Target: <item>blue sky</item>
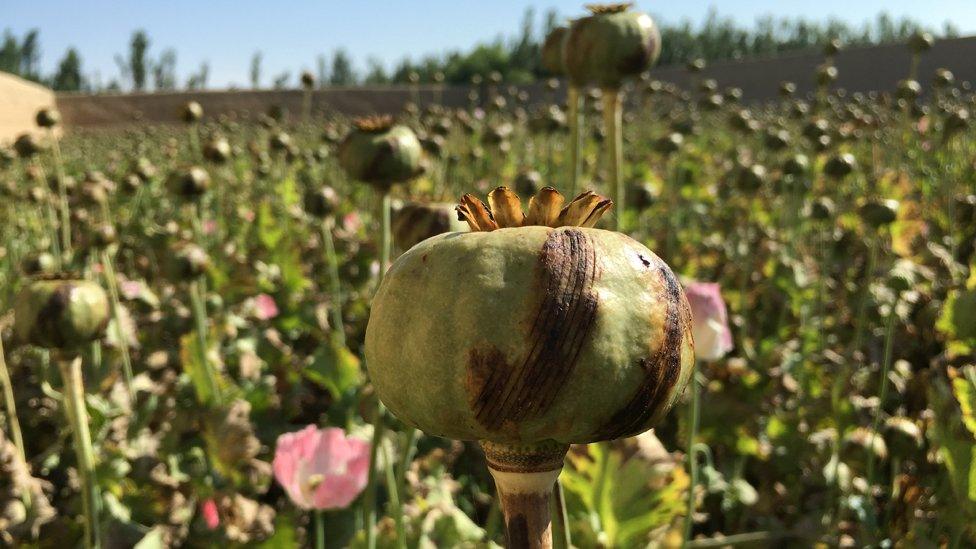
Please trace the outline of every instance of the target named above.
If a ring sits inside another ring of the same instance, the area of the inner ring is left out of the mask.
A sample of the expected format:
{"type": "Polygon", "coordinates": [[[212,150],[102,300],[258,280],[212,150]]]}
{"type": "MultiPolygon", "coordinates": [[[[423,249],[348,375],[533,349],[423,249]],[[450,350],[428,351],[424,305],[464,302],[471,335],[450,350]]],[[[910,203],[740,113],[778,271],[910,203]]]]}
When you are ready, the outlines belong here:
{"type": "MultiPolygon", "coordinates": [[[[351,0],[343,1],[171,0],[165,1],[55,0],[0,0],[0,30],[8,28],[18,35],[32,28],[40,28],[43,72],[51,72],[69,45],[80,50],[86,74],[98,72],[104,82],[118,76],[114,55],[125,52],[132,30],[143,27],[152,39],[151,53],[169,47],[176,48],[178,73],[183,77],[205,61],[210,62],[210,86],[247,85],[250,56],[259,49],[264,53],[264,80],[287,69],[293,74],[301,68],[314,68],[316,56],[342,46],[352,53],[360,71],[371,55],[390,65],[405,56],[418,57],[447,49],[466,48],[476,43],[516,33],[526,7],[535,7],[540,24],[546,9],[553,8],[566,17],[582,13],[582,1],[555,0],[532,1],[522,0],[351,0]]],[[[925,24],[939,27],[949,19],[964,33],[976,34],[976,0],[784,0],[744,0],[702,1],[636,1],[636,6],[666,22],[701,21],[711,7],[748,25],[761,15],[823,19],[833,17],[857,24],[872,18],[883,9],[895,17],[909,16],[925,24]]]]}

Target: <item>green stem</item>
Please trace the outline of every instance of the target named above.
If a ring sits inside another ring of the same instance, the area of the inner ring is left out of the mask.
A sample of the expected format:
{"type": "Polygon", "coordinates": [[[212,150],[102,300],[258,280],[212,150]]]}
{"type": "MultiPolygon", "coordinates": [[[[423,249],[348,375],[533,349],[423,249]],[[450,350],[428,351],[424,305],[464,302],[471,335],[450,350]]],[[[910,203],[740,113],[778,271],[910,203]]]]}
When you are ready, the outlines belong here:
{"type": "Polygon", "coordinates": [[[324,515],[323,510],[317,509],[313,511],[313,519],[315,530],[315,549],[325,549],[325,538],[324,515]]]}
{"type": "Polygon", "coordinates": [[[578,87],[574,85],[569,85],[567,92],[568,110],[568,121],[570,133],[570,140],[569,144],[570,156],[570,165],[569,169],[570,173],[570,196],[575,196],[577,192],[579,181],[581,177],[581,159],[582,137],[581,131],[582,117],[582,96],[578,87]]]}
{"type": "Polygon", "coordinates": [[[695,496],[695,491],[698,481],[698,466],[694,446],[698,434],[700,409],[700,390],[697,372],[693,372],[690,388],[691,392],[688,448],[687,452],[689,461],[690,482],[687,509],[687,513],[684,532],[684,544],[691,540],[696,503],[695,496]]]}
{"type": "Polygon", "coordinates": [[[872,431],[867,450],[866,476],[869,487],[873,486],[874,476],[875,454],[873,448],[880,425],[885,399],[886,401],[889,385],[889,374],[892,361],[895,320],[897,316],[896,310],[900,300],[896,299],[892,306],[888,316],[886,329],[881,383],[879,391],[879,400],[878,405],[874,412],[872,431]]]}
{"type": "Polygon", "coordinates": [[[607,148],[609,184],[615,205],[615,230],[621,230],[622,220],[626,209],[624,184],[621,176],[622,164],[622,95],[619,89],[613,88],[605,88],[602,95],[603,103],[604,126],[607,133],[607,148]]]}
{"type": "Polygon", "coordinates": [[[567,514],[565,496],[561,482],[558,478],[554,487],[554,497],[552,501],[553,509],[553,538],[554,546],[558,549],[572,549],[571,535],[567,518],[567,514]]]}
{"type": "Polygon", "coordinates": [[[62,156],[58,139],[55,135],[52,128],[50,135],[55,163],[55,170],[58,189],[61,227],[61,247],[66,256],[71,256],[71,237],[70,214],[66,188],[62,156]]]}
{"type": "MultiPolygon", "coordinates": [[[[375,410],[374,430],[370,448],[369,469],[367,485],[363,501],[364,509],[364,525],[366,529],[367,543],[367,549],[376,549],[376,533],[377,461],[378,451],[385,430],[384,409],[381,402],[377,399],[375,410]]],[[[380,272],[378,278],[378,285],[382,280],[390,262],[392,241],[391,226],[391,199],[389,191],[382,193],[378,218],[382,220],[380,251],[380,272]]]]}
{"type": "Polygon", "coordinates": [[[389,494],[389,502],[390,512],[394,518],[397,537],[397,545],[398,549],[407,549],[407,544],[406,529],[403,515],[404,515],[397,487],[397,483],[396,476],[393,464],[394,462],[393,457],[388,451],[385,456],[385,471],[389,494]]]}
{"type": "Polygon", "coordinates": [[[120,311],[121,307],[119,297],[117,276],[115,271],[112,257],[107,250],[102,250],[102,262],[111,301],[113,318],[115,322],[115,329],[123,364],[123,370],[126,388],[131,401],[133,394],[132,386],[133,373],[129,347],[126,335],[122,327],[122,319],[120,311]]]}
{"type": "Polygon", "coordinates": [[[334,225],[334,219],[328,218],[323,221],[321,228],[323,243],[325,247],[326,259],[328,266],[331,290],[331,298],[332,304],[331,311],[333,332],[338,338],[340,343],[345,346],[345,333],[342,312],[342,298],[338,259],[332,235],[332,229],[334,225]]]}
{"type": "Polygon", "coordinates": [[[207,315],[204,301],[202,283],[203,276],[191,283],[189,290],[193,311],[198,342],[198,357],[205,372],[208,386],[213,403],[220,404],[222,397],[216,375],[207,355],[208,344],[207,325],[207,315]]]}
{"type": "Polygon", "coordinates": [[[857,315],[855,329],[855,336],[851,355],[859,351],[862,345],[868,304],[870,297],[870,286],[877,263],[880,244],[877,238],[873,238],[868,242],[869,250],[869,254],[865,279],[862,290],[862,294],[857,315]]]}
{"type": "MultiPolygon", "coordinates": [[[[14,396],[12,383],[7,366],[3,346],[2,337],[0,337],[0,386],[2,386],[3,395],[6,411],[7,419],[15,447],[23,463],[27,465],[26,453],[14,396]]],[[[29,490],[23,490],[22,495],[22,499],[28,510],[31,506],[31,495],[29,490]]]]}
{"type": "Polygon", "coordinates": [[[94,451],[92,446],[85,400],[85,395],[81,369],[81,356],[71,359],[59,358],[58,362],[64,386],[63,391],[65,398],[66,411],[71,427],[76,455],[78,471],[82,486],[82,503],[85,520],[85,547],[90,549],[101,547],[98,517],[99,501],[98,491],[94,477],[94,451]]]}
{"type": "Polygon", "coordinates": [[[377,517],[376,510],[377,488],[377,464],[378,452],[385,430],[385,423],[382,416],[383,409],[382,404],[378,401],[375,409],[376,417],[370,450],[368,479],[363,501],[364,509],[364,525],[366,529],[366,543],[368,549],[376,549],[376,527],[377,517]]]}

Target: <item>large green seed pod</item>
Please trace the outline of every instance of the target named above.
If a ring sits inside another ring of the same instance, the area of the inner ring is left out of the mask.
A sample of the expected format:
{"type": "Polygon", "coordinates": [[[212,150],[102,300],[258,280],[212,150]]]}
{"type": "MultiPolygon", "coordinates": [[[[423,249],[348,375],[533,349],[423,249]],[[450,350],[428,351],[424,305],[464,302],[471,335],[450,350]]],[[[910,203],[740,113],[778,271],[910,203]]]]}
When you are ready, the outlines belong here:
{"type": "Polygon", "coordinates": [[[104,290],[97,283],[81,280],[38,280],[30,283],[21,290],[15,301],[15,339],[21,342],[49,349],[73,349],[101,337],[110,319],[109,301],[104,290]]]}
{"type": "Polygon", "coordinates": [[[339,163],[352,179],[364,182],[387,191],[393,184],[410,180],[420,175],[424,170],[422,160],[422,146],[413,131],[406,126],[394,125],[391,117],[371,117],[355,120],[355,127],[339,146],[338,153],[339,163]]]}
{"type": "Polygon", "coordinates": [[[427,239],[448,232],[460,232],[466,230],[466,225],[457,219],[453,204],[443,203],[406,202],[393,205],[392,216],[392,229],[394,236],[394,241],[400,250],[406,250],[427,239]]]}
{"type": "Polygon", "coordinates": [[[567,34],[568,27],[560,26],[553,29],[545,39],[541,49],[541,63],[543,68],[549,73],[553,75],[563,75],[565,71],[563,63],[563,51],[564,41],[567,34]]]}
{"type": "Polygon", "coordinates": [[[562,209],[563,197],[551,187],[544,188],[530,203],[528,215],[523,215],[516,194],[503,186],[490,194],[491,210],[468,194],[457,210],[475,232],[445,234],[426,240],[401,256],[387,273],[374,299],[366,335],[366,358],[371,379],[381,400],[400,420],[436,436],[514,445],[586,443],[635,435],[652,427],[670,409],[690,375],[694,361],[690,311],[681,286],[668,266],[652,252],[624,234],[591,228],[612,203],[592,193],[585,193],[562,209]]]}
{"type": "Polygon", "coordinates": [[[629,11],[630,3],[588,6],[591,15],[574,21],[568,31],[563,50],[563,63],[566,73],[576,86],[593,85],[604,88],[619,88],[624,79],[637,76],[649,68],[657,60],[661,50],[661,38],[657,26],[648,14],[629,11]]]}

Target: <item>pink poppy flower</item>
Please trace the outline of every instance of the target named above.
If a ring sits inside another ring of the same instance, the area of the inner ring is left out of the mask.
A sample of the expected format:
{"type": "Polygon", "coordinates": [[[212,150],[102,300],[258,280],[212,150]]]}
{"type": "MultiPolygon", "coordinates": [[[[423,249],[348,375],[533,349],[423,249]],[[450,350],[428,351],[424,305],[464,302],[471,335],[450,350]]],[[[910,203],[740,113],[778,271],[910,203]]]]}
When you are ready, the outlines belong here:
{"type": "Polygon", "coordinates": [[[139,298],[142,293],[143,284],[138,281],[127,280],[119,282],[119,290],[123,298],[130,301],[139,298]]]}
{"type": "Polygon", "coordinates": [[[279,311],[275,301],[270,295],[261,293],[253,299],[255,317],[260,320],[269,320],[274,318],[279,315],[279,311]]]}
{"type": "Polygon", "coordinates": [[[205,499],[201,504],[201,512],[208,529],[213,530],[219,526],[220,522],[219,514],[216,502],[213,498],[205,499]]]}
{"type": "Polygon", "coordinates": [[[729,327],[726,305],[721,295],[720,285],[715,283],[693,282],[685,287],[685,291],[693,315],[693,334],[695,345],[695,354],[698,359],[708,361],[717,360],[733,349],[732,335],[729,327]]]}
{"type": "Polygon", "coordinates": [[[218,226],[216,220],[204,220],[202,228],[205,235],[210,235],[216,232],[218,226]]]}
{"type": "Polygon", "coordinates": [[[303,509],[338,509],[348,507],[366,487],[369,464],[369,445],[366,441],[347,437],[342,429],[336,428],[317,429],[313,424],[300,431],[282,435],[278,438],[273,465],[274,475],[296,505],[303,509]]]}

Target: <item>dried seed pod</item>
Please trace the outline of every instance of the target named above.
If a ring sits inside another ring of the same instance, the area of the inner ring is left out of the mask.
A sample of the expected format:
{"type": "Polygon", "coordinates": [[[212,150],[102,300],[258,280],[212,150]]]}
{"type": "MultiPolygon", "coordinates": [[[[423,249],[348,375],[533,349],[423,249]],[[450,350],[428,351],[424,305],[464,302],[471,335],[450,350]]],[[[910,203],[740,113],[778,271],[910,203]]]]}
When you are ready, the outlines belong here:
{"type": "Polygon", "coordinates": [[[873,199],[868,201],[859,208],[859,213],[862,219],[870,226],[877,228],[891,224],[897,219],[898,212],[900,205],[898,201],[893,199],[873,199]]]}
{"type": "Polygon", "coordinates": [[[644,13],[629,11],[630,3],[587,6],[592,15],[575,20],[570,27],[563,47],[563,63],[566,73],[576,86],[593,85],[603,88],[618,89],[625,79],[635,77],[651,67],[661,53],[661,40],[659,30],[651,17],[644,13]]]}
{"type": "Polygon", "coordinates": [[[551,31],[545,39],[541,49],[541,59],[542,67],[549,73],[553,75],[563,75],[565,71],[563,63],[563,49],[568,30],[566,26],[558,26],[551,31]]]}
{"type": "Polygon", "coordinates": [[[537,194],[541,187],[542,177],[540,173],[534,170],[521,170],[514,180],[515,189],[519,196],[526,197],[531,197],[537,194]]]}
{"type": "Polygon", "coordinates": [[[201,104],[196,101],[188,101],[182,108],[180,117],[182,121],[189,124],[198,122],[202,119],[204,112],[201,104]]]}
{"type": "Polygon", "coordinates": [[[61,121],[61,116],[59,111],[54,108],[43,108],[37,112],[35,120],[38,126],[44,128],[52,128],[58,125],[61,121]]]}
{"type": "Polygon", "coordinates": [[[110,318],[109,300],[104,290],[94,282],[82,280],[54,280],[33,280],[21,290],[15,301],[15,339],[20,342],[51,349],[75,349],[102,336],[110,318]]]}
{"type": "Polygon", "coordinates": [[[194,244],[186,243],[177,247],[173,256],[173,262],[172,267],[176,278],[183,280],[191,280],[196,278],[205,273],[210,264],[210,259],[205,250],[194,244]]]}
{"type": "Polygon", "coordinates": [[[935,39],[930,33],[919,31],[912,35],[908,43],[909,48],[915,53],[918,54],[931,50],[935,43],[935,39]]]}
{"type": "Polygon", "coordinates": [[[429,238],[448,232],[461,232],[466,230],[466,225],[458,219],[453,204],[443,203],[404,202],[394,205],[392,213],[392,229],[395,242],[398,248],[404,251],[429,238]]]}
{"type": "Polygon", "coordinates": [[[25,133],[17,137],[13,144],[13,149],[20,158],[29,158],[47,149],[47,143],[41,140],[34,135],[29,133],[25,133]]]}
{"type": "Polygon", "coordinates": [[[829,159],[824,166],[824,173],[835,179],[841,179],[851,174],[857,167],[857,162],[855,157],[849,153],[842,153],[833,156],[829,159]]]}
{"type": "Polygon", "coordinates": [[[308,214],[318,218],[324,218],[333,216],[338,209],[339,203],[339,197],[335,190],[329,186],[321,186],[321,187],[307,191],[304,196],[304,208],[308,214]]]}
{"type": "Polygon", "coordinates": [[[312,89],[315,85],[315,77],[311,72],[306,70],[301,73],[300,79],[302,87],[306,89],[312,89]]]}
{"type": "Polygon", "coordinates": [[[191,199],[196,198],[202,195],[209,189],[211,181],[209,174],[206,170],[198,166],[191,166],[191,167],[171,173],[167,182],[171,192],[186,199],[191,199]]]}
{"type": "Polygon", "coordinates": [[[385,191],[394,184],[412,179],[423,173],[422,147],[414,132],[405,126],[394,125],[391,117],[370,117],[356,120],[354,129],[350,132],[339,146],[338,155],[339,163],[352,179],[364,182],[385,191]]]}
{"type": "Polygon", "coordinates": [[[490,194],[491,208],[469,194],[457,209],[474,231],[466,234],[450,233],[426,240],[400,257],[388,272],[374,300],[366,337],[366,356],[371,379],[382,401],[404,422],[440,436],[505,444],[582,443],[630,436],[648,430],[670,408],[690,374],[693,361],[690,311],[679,283],[667,265],[645,247],[623,234],[590,228],[611,203],[601,196],[585,192],[563,208],[562,195],[548,187],[532,198],[527,215],[522,213],[517,195],[501,187],[490,194]],[[409,379],[412,391],[401,390],[409,379]]]}
{"type": "Polygon", "coordinates": [[[203,147],[203,156],[208,160],[217,164],[224,164],[230,159],[232,152],[229,142],[224,137],[216,137],[209,140],[203,147]]]}

